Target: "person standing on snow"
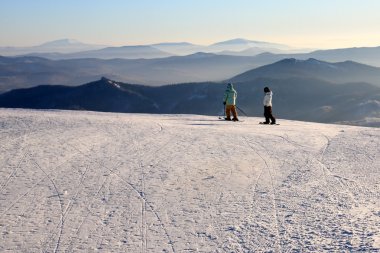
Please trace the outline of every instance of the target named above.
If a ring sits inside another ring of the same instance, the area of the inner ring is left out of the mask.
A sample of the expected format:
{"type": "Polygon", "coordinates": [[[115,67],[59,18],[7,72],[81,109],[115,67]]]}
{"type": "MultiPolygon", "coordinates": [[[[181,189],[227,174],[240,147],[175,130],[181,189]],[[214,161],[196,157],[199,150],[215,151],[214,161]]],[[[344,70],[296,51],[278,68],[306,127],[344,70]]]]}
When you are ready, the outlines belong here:
{"type": "Polygon", "coordinates": [[[225,120],[231,121],[231,111],[233,115],[232,121],[238,121],[238,118],[236,108],[236,103],[237,93],[235,89],[234,90],[233,85],[232,83],[228,83],[227,86],[227,88],[224,94],[223,104],[225,105],[225,110],[226,116],[225,120]]]}
{"type": "Polygon", "coordinates": [[[265,94],[263,102],[264,106],[264,112],[265,122],[262,122],[262,124],[276,124],[276,120],[272,113],[272,98],[273,94],[271,90],[267,87],[265,87],[264,90],[265,94]],[[271,119],[271,123],[270,121],[271,119]]]}

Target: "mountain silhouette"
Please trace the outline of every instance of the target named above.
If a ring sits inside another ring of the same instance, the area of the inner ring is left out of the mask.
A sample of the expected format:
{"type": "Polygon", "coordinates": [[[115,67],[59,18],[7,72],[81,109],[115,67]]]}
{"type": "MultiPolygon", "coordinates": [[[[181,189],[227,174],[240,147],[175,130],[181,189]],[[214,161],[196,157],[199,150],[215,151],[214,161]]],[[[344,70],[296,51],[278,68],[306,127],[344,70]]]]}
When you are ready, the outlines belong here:
{"type": "Polygon", "coordinates": [[[100,49],[95,50],[83,51],[74,53],[62,54],[46,53],[34,54],[30,54],[30,56],[34,56],[53,59],[78,59],[85,58],[108,59],[115,59],[119,58],[126,59],[132,59],[147,58],[145,59],[159,58],[171,56],[172,54],[165,52],[153,47],[149,46],[124,46],[120,47],[108,47],[100,49]]]}
{"type": "Polygon", "coordinates": [[[103,76],[124,82],[144,84],[153,86],[187,82],[218,81],[223,80],[247,70],[257,67],[257,62],[250,57],[232,56],[227,56],[205,53],[198,53],[186,56],[176,56],[154,59],[116,59],[106,60],[90,58],[81,59],[59,60],[49,60],[44,58],[34,57],[0,57],[0,93],[6,91],[13,89],[31,87],[44,84],[71,85],[69,86],[78,85],[99,79],[103,76]]]}
{"type": "Polygon", "coordinates": [[[36,46],[26,47],[0,47],[0,54],[6,56],[27,55],[31,54],[35,56],[39,54],[44,54],[49,55],[55,53],[57,58],[59,54],[71,53],[90,50],[94,50],[99,49],[107,47],[103,45],[96,45],[83,43],[79,41],[71,39],[60,39],[58,40],[50,41],[36,46]]]}
{"type": "Polygon", "coordinates": [[[380,68],[378,68],[349,61],[335,63],[331,63],[317,60],[311,58],[307,60],[299,60],[292,58],[288,59],[285,59],[275,63],[254,69],[233,77],[230,81],[237,82],[244,82],[256,79],[262,77],[266,77],[282,79],[291,78],[302,78],[319,79],[330,82],[335,83],[364,82],[371,83],[380,87],[380,68]]]}
{"type": "Polygon", "coordinates": [[[278,53],[289,52],[289,47],[285,45],[267,42],[247,40],[248,39],[235,39],[219,42],[209,45],[198,45],[186,42],[168,42],[145,45],[131,45],[116,47],[101,45],[93,45],[87,44],[71,39],[61,39],[44,43],[40,45],[31,47],[0,47],[0,55],[7,56],[34,56],[57,60],[67,59],[90,58],[109,59],[118,58],[133,59],[146,58],[150,59],[155,58],[159,58],[171,55],[188,55],[200,52],[207,53],[215,53],[220,54],[227,53],[230,55],[253,56],[255,52],[261,53],[266,52],[278,53]],[[115,47],[121,53],[115,56],[115,47]],[[144,48],[145,52],[140,51],[144,48]],[[155,49],[160,51],[153,51],[155,49]]]}
{"type": "MultiPolygon", "coordinates": [[[[225,83],[191,83],[153,87],[116,82],[106,78],[76,87],[58,86],[41,86],[25,89],[14,90],[0,95],[0,107],[17,108],[52,109],[85,110],[109,112],[185,114],[219,115],[223,113],[222,97],[225,89],[225,83]]],[[[251,116],[262,116],[262,110],[263,86],[270,86],[274,93],[273,103],[275,115],[279,118],[329,123],[344,122],[350,124],[372,118],[380,118],[380,88],[364,83],[336,84],[316,79],[291,78],[285,79],[258,78],[251,81],[236,83],[235,87],[238,92],[238,106],[251,116]]]]}

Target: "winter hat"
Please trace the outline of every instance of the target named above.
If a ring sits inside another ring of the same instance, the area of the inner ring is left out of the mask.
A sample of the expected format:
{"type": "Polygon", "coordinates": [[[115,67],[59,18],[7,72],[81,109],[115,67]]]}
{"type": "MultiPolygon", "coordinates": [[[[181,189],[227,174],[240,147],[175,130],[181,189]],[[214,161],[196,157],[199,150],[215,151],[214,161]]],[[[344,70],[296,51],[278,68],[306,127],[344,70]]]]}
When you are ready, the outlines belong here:
{"type": "Polygon", "coordinates": [[[271,91],[270,90],[268,87],[265,87],[264,89],[264,93],[265,91],[266,93],[271,91]]]}
{"type": "Polygon", "coordinates": [[[227,86],[228,89],[232,89],[233,88],[233,84],[232,83],[228,83],[227,86]]]}

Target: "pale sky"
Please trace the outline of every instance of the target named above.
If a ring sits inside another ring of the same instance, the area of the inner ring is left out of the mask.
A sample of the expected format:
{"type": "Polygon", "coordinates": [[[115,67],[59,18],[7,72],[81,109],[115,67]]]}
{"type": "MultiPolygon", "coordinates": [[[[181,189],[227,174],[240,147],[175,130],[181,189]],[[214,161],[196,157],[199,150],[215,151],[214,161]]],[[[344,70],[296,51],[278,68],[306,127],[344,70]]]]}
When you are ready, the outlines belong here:
{"type": "Polygon", "coordinates": [[[0,46],[26,46],[37,45],[49,41],[66,38],[78,40],[85,43],[121,46],[126,45],[149,44],[161,42],[188,42],[205,45],[220,41],[237,38],[241,38],[286,44],[291,46],[307,48],[336,48],[360,46],[380,46],[380,0],[374,0],[188,0],[0,0],[0,46]]]}

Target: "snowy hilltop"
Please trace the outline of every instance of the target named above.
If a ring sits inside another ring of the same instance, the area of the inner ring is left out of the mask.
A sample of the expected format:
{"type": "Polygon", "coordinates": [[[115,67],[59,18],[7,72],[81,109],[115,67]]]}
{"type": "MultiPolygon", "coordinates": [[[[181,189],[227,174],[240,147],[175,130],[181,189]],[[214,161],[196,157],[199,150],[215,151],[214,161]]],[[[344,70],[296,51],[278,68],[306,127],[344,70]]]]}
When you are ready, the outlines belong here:
{"type": "Polygon", "coordinates": [[[245,118],[243,122],[226,122],[211,116],[179,115],[125,114],[70,111],[49,111],[0,109],[0,252],[359,252],[380,252],[380,129],[279,120],[280,126],[259,125],[260,118],[245,118]]]}

